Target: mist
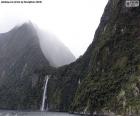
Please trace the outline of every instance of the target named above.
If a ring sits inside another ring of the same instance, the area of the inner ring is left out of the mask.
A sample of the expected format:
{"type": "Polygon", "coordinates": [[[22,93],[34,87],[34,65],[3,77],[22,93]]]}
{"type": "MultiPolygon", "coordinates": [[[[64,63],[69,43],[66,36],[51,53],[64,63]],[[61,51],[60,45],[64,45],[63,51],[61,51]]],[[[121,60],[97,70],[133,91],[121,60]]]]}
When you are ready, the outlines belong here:
{"type": "Polygon", "coordinates": [[[30,20],[39,27],[44,30],[48,32],[48,31],[52,33],[64,43],[76,57],[77,58],[84,53],[89,45],[93,40],[93,37],[96,29],[100,21],[100,18],[103,12],[105,6],[108,0],[100,0],[96,1],[90,0],[43,0],[43,4],[0,4],[0,33],[6,32],[12,29],[15,25],[19,25],[29,20],[30,20]]]}
{"type": "Polygon", "coordinates": [[[40,46],[46,58],[50,63],[51,67],[52,66],[58,67],[64,65],[69,64],[75,61],[76,58],[75,57],[69,49],[54,35],[52,33],[41,30],[38,28],[36,28],[38,37],[39,37],[40,46]]]}

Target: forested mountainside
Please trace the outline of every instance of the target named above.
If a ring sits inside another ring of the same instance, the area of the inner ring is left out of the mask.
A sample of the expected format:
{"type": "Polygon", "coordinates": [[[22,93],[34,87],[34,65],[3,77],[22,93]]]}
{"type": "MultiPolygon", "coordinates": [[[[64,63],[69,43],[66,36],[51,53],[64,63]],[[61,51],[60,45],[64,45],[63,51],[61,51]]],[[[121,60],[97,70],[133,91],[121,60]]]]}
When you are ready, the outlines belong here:
{"type": "Polygon", "coordinates": [[[32,23],[26,23],[20,26],[17,26],[10,31],[9,32],[0,34],[0,109],[25,109],[29,110],[32,109],[36,110],[40,109],[42,98],[45,74],[46,74],[56,69],[52,67],[54,67],[59,65],[63,65],[66,63],[72,62],[74,58],[74,57],[70,51],[63,50],[63,49],[67,49],[61,42],[57,41],[53,45],[50,41],[51,38],[46,36],[46,41],[48,45],[49,43],[48,49],[54,53],[48,55],[47,57],[44,53],[48,51],[46,51],[42,52],[42,49],[40,43],[41,41],[39,36],[36,29],[33,25],[32,23]],[[53,54],[58,51],[63,51],[58,55],[57,53],[56,56],[59,60],[58,62],[52,62],[54,61],[46,58],[51,57],[53,57],[53,54]],[[69,54],[66,58],[64,54],[69,54]],[[64,59],[68,58],[68,56],[69,58],[70,59],[66,60],[64,59]],[[48,71],[43,71],[46,70],[48,71]]]}
{"type": "Polygon", "coordinates": [[[53,73],[48,83],[48,97],[49,109],[55,111],[83,112],[90,112],[91,114],[95,111],[99,112],[104,111],[109,111],[114,112],[117,114],[127,114],[125,115],[135,114],[140,115],[140,7],[126,7],[125,4],[126,0],[109,0],[107,5],[105,9],[99,26],[95,34],[94,39],[92,43],[87,50],[84,55],[75,62],[57,69],[57,71],[53,73]]]}

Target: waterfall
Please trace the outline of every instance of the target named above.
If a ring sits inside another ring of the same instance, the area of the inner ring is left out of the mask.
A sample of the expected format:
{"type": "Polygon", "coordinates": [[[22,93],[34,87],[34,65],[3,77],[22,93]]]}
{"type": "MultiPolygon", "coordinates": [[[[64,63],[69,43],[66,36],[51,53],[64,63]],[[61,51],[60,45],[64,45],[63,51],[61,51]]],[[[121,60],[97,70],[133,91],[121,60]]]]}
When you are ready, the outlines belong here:
{"type": "Polygon", "coordinates": [[[79,77],[78,84],[82,83],[81,82],[80,78],[79,77]]]}
{"type": "Polygon", "coordinates": [[[41,111],[44,111],[45,105],[45,101],[47,98],[46,93],[47,95],[47,86],[49,78],[48,74],[46,77],[45,75],[45,83],[43,95],[41,108],[41,111]]]}

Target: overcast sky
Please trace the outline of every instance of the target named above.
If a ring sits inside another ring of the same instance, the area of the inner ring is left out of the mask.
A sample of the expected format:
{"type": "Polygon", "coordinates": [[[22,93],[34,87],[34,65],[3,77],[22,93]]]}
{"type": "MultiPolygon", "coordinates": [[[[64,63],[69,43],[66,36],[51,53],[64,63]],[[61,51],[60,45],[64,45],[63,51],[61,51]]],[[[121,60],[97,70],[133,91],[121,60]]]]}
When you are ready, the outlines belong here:
{"type": "Polygon", "coordinates": [[[44,3],[40,4],[4,4],[0,3],[0,33],[6,32],[8,31],[16,25],[28,20],[30,20],[34,23],[40,28],[44,30],[48,31],[52,33],[60,39],[72,52],[76,57],[78,57],[84,53],[89,45],[92,41],[94,36],[95,30],[96,30],[103,12],[108,0],[45,0],[41,1],[44,3]]]}

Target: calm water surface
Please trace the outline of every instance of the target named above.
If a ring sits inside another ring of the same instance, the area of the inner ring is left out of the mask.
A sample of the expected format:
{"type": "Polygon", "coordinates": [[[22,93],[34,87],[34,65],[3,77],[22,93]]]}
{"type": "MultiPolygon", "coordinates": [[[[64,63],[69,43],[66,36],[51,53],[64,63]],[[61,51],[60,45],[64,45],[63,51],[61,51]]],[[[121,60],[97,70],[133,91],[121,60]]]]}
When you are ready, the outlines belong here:
{"type": "Polygon", "coordinates": [[[77,116],[79,115],[74,115],[66,113],[62,113],[52,112],[23,112],[9,111],[0,111],[0,116],[77,116]]]}

